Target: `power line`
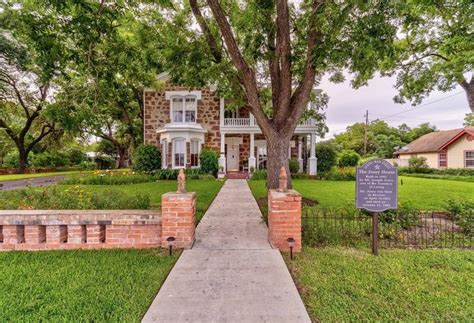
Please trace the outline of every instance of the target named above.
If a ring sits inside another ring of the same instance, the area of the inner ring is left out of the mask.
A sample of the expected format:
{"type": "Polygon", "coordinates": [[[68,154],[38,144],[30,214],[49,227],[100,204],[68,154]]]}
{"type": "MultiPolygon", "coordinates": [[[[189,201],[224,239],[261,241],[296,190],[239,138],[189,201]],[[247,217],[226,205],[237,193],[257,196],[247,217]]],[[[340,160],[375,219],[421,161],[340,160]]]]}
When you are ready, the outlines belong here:
{"type": "Polygon", "coordinates": [[[432,101],[420,105],[410,110],[403,111],[390,115],[386,116],[381,118],[381,120],[396,116],[402,114],[415,111],[422,107],[426,106],[442,101],[459,94],[463,93],[463,91],[460,91],[445,97],[432,101]]]}

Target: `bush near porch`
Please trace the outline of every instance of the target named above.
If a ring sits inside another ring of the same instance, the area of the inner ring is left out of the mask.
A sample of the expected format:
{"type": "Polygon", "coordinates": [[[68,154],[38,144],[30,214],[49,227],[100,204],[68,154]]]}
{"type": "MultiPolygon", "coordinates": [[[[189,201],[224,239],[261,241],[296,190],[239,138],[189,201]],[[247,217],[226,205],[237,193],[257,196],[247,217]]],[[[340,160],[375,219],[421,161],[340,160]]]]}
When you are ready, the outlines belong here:
{"type": "Polygon", "coordinates": [[[378,257],[371,255],[368,249],[360,249],[337,247],[329,248],[303,248],[303,252],[297,255],[292,262],[286,254],[285,259],[299,289],[311,319],[316,322],[322,321],[334,322],[351,320],[356,321],[472,321],[474,317],[474,308],[471,304],[474,297],[474,288],[472,276],[474,269],[474,255],[473,251],[449,250],[383,250],[378,257]]]}
{"type": "Polygon", "coordinates": [[[177,252],[170,258],[164,251],[156,250],[90,250],[35,252],[0,252],[0,279],[1,283],[0,310],[2,321],[21,322],[37,322],[41,321],[86,322],[139,322],[145,313],[178,257],[177,252]]]}

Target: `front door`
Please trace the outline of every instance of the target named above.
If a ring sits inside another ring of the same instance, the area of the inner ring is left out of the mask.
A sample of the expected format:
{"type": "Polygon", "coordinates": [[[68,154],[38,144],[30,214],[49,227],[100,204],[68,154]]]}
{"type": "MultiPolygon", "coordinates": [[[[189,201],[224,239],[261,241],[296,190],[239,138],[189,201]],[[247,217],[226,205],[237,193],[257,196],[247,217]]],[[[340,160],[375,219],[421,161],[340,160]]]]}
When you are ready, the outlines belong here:
{"type": "Polygon", "coordinates": [[[230,171],[239,171],[239,144],[234,142],[227,144],[227,157],[226,155],[227,163],[227,170],[230,171]]]}

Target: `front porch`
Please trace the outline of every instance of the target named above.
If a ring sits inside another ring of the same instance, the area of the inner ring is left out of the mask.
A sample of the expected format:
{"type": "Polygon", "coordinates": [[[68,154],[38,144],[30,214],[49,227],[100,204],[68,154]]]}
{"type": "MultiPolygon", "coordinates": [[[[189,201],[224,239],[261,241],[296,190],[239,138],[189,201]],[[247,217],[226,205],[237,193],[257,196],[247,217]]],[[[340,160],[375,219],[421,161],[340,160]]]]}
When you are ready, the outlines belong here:
{"type": "MultiPolygon", "coordinates": [[[[261,133],[253,133],[255,132],[245,133],[225,132],[221,131],[221,141],[219,165],[228,176],[234,178],[247,178],[245,175],[259,169],[266,169],[267,161],[267,144],[265,139],[261,133]]],[[[288,153],[289,159],[294,159],[298,160],[300,173],[306,172],[311,175],[316,175],[317,171],[317,159],[315,155],[315,141],[316,133],[309,133],[295,134],[290,143],[290,147],[288,153]]]]}

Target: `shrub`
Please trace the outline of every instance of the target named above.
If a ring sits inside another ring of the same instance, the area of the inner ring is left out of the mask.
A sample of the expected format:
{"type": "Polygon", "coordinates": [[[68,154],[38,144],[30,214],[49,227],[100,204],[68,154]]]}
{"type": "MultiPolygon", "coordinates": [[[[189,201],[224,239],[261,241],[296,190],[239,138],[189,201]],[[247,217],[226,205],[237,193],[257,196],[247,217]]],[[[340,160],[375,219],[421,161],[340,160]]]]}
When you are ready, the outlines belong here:
{"type": "Polygon", "coordinates": [[[264,169],[260,169],[256,170],[252,173],[251,180],[263,180],[267,179],[267,171],[264,169]]]}
{"type": "Polygon", "coordinates": [[[200,165],[202,172],[216,176],[217,176],[218,168],[218,164],[219,154],[214,149],[208,148],[204,148],[201,152],[199,157],[200,161],[200,165]]]}
{"type": "Polygon", "coordinates": [[[19,156],[17,151],[10,151],[4,158],[4,163],[7,167],[18,168],[19,164],[19,156]]]}
{"type": "Polygon", "coordinates": [[[95,170],[96,168],[96,163],[94,162],[87,161],[83,161],[78,165],[81,170],[95,170]]]}
{"type": "Polygon", "coordinates": [[[136,150],[133,159],[133,170],[140,172],[150,172],[161,168],[161,153],[157,147],[153,145],[140,145],[136,150]]]}
{"type": "Polygon", "coordinates": [[[330,171],[332,167],[336,165],[337,157],[336,149],[335,149],[333,145],[327,142],[321,142],[316,145],[316,155],[318,159],[318,170],[321,172],[325,172],[330,171]]]}
{"type": "Polygon", "coordinates": [[[78,148],[71,148],[67,150],[65,156],[68,158],[70,166],[71,165],[79,165],[87,160],[87,156],[78,148]]]}
{"type": "Polygon", "coordinates": [[[31,162],[32,167],[60,167],[64,166],[69,165],[69,161],[65,154],[60,152],[50,152],[46,151],[35,155],[30,158],[31,162]]]}
{"type": "Polygon", "coordinates": [[[409,169],[411,169],[411,171],[419,173],[423,173],[427,171],[428,170],[429,172],[429,167],[427,163],[427,159],[424,157],[416,157],[414,156],[410,158],[408,162],[409,164],[409,169]]]}
{"type": "Polygon", "coordinates": [[[320,172],[319,176],[321,179],[337,181],[351,181],[355,180],[356,176],[356,174],[355,167],[340,167],[336,168],[336,167],[327,172],[321,173],[320,172]]]}
{"type": "Polygon", "coordinates": [[[155,177],[151,175],[139,174],[134,174],[129,172],[107,171],[105,172],[97,171],[92,175],[75,175],[61,182],[61,184],[72,185],[72,184],[91,185],[124,185],[142,183],[155,181],[155,177]]]}
{"type": "Polygon", "coordinates": [[[357,166],[359,161],[361,157],[358,153],[352,150],[344,150],[339,154],[338,159],[338,166],[341,167],[352,167],[357,166]]]}
{"type": "Polygon", "coordinates": [[[291,174],[294,174],[298,173],[300,167],[299,163],[297,159],[290,159],[289,162],[289,169],[291,174]]]}
{"type": "Polygon", "coordinates": [[[9,191],[0,193],[0,208],[3,209],[97,209],[148,209],[150,206],[150,199],[149,195],[137,194],[130,195],[120,190],[106,190],[98,192],[93,192],[87,191],[78,186],[74,186],[66,188],[62,186],[52,186],[41,188],[29,188],[22,190],[9,191]]]}
{"type": "Polygon", "coordinates": [[[449,199],[447,202],[447,208],[451,213],[453,217],[456,224],[463,230],[464,234],[469,236],[473,235],[474,225],[474,202],[463,200],[449,199]]]}
{"type": "MultiPolygon", "coordinates": [[[[178,175],[180,170],[176,169],[163,169],[152,173],[153,177],[157,180],[177,180],[178,175]]],[[[185,173],[187,178],[190,179],[199,179],[201,175],[205,175],[208,173],[203,172],[202,169],[198,168],[194,168],[190,169],[185,169],[185,173]]]]}

